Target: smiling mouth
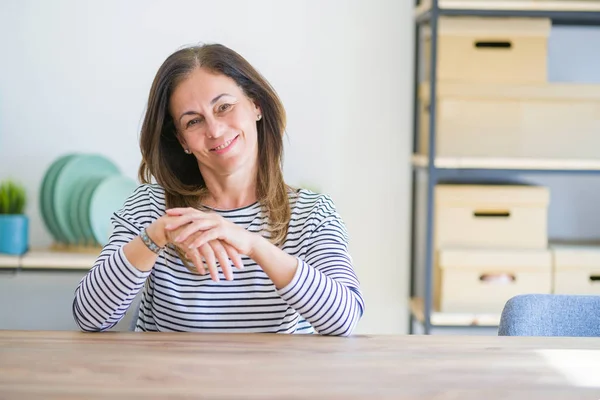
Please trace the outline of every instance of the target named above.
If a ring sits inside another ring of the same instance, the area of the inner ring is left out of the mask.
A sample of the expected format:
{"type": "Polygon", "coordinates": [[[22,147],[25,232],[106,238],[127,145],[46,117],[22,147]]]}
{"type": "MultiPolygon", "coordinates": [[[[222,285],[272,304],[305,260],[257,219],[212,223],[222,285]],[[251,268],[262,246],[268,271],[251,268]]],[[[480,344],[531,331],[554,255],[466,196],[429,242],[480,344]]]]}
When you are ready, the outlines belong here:
{"type": "Polygon", "coordinates": [[[239,136],[240,135],[238,135],[233,138],[227,141],[221,145],[214,148],[210,149],[210,151],[220,151],[225,149],[229,147],[239,136]]]}

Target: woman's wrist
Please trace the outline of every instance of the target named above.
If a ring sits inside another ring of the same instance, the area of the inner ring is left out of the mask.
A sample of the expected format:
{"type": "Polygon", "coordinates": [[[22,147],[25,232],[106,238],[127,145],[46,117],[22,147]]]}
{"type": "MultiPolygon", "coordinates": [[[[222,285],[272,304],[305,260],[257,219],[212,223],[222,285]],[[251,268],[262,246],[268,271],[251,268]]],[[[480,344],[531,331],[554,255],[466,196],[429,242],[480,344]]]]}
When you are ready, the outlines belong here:
{"type": "Polygon", "coordinates": [[[160,247],[165,247],[168,243],[168,241],[164,227],[164,224],[161,218],[159,218],[147,227],[146,228],[146,233],[150,240],[160,247]]]}
{"type": "Polygon", "coordinates": [[[260,257],[261,253],[264,253],[264,248],[269,244],[268,240],[259,234],[258,233],[248,232],[248,234],[250,237],[250,246],[249,246],[251,250],[246,255],[253,260],[258,263],[256,257],[260,257]]]}
{"type": "Polygon", "coordinates": [[[256,237],[252,247],[252,253],[247,255],[258,264],[274,283],[277,289],[281,289],[290,283],[295,275],[298,267],[298,262],[297,258],[287,253],[273,244],[265,238],[258,234],[254,234],[256,237]]]}
{"type": "Polygon", "coordinates": [[[158,220],[147,226],[135,239],[125,245],[123,249],[125,257],[131,265],[141,272],[146,272],[152,269],[161,250],[167,243],[164,233],[164,229],[161,228],[161,224],[158,220]]]}

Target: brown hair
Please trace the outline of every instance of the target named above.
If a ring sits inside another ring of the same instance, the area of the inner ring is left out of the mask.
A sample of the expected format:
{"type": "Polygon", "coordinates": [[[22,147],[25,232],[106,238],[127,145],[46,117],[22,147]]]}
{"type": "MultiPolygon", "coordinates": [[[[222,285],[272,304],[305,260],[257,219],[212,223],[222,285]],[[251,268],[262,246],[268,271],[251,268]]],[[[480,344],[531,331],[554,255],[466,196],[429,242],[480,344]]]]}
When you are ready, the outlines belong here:
{"type": "Polygon", "coordinates": [[[197,68],[204,68],[212,72],[224,75],[234,80],[244,93],[260,107],[263,117],[257,124],[258,156],[257,197],[268,217],[268,229],[271,241],[277,245],[281,245],[285,239],[291,214],[288,196],[288,191],[292,189],[284,183],[282,170],[283,148],[283,138],[286,122],[286,112],[276,92],[262,75],[257,71],[238,53],[220,44],[209,44],[180,49],[168,57],[160,67],[152,84],[141,132],[140,143],[142,159],[139,171],[139,178],[142,183],[150,183],[153,176],[164,189],[167,208],[182,207],[200,208],[200,202],[208,193],[195,157],[184,153],[182,146],[178,140],[174,122],[169,112],[169,99],[177,85],[197,68]]]}

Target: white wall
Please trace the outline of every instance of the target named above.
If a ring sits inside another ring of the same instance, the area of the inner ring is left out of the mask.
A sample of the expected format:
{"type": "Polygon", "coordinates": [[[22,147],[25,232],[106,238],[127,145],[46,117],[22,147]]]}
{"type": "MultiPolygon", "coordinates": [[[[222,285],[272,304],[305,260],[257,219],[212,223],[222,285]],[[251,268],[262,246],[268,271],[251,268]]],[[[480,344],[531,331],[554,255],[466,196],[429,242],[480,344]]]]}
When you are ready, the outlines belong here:
{"type": "Polygon", "coordinates": [[[364,333],[399,333],[407,330],[409,219],[409,167],[412,82],[412,17],[410,0],[212,1],[156,1],[6,0],[0,3],[0,164],[0,178],[11,176],[23,181],[32,199],[27,210],[32,224],[31,243],[35,246],[47,246],[51,240],[43,227],[37,208],[38,189],[46,168],[57,156],[70,151],[100,152],[114,160],[128,176],[135,177],[140,158],[137,139],[149,87],[156,70],[165,57],[180,46],[200,42],[220,42],[240,52],[268,78],[284,100],[289,118],[285,165],[285,176],[290,184],[312,183],[333,196],[348,226],[352,240],[352,252],[367,302],[367,312],[357,331],[364,333]]]}

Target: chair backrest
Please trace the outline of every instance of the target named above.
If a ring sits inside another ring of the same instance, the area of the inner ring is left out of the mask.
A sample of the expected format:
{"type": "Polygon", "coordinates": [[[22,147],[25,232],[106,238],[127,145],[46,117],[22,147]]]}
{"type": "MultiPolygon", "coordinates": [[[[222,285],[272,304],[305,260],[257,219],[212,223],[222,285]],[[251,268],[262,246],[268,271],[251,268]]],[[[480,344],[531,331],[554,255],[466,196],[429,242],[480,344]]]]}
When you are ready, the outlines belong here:
{"type": "Polygon", "coordinates": [[[600,337],[600,296],[568,295],[532,294],[528,295],[519,295],[512,298],[506,303],[502,313],[498,332],[498,336],[553,336],[576,337],[600,337]]]}
{"type": "Polygon", "coordinates": [[[135,331],[139,315],[140,309],[140,305],[142,305],[138,302],[135,303],[130,306],[133,307],[133,313],[129,330],[131,331],[135,331]]]}

